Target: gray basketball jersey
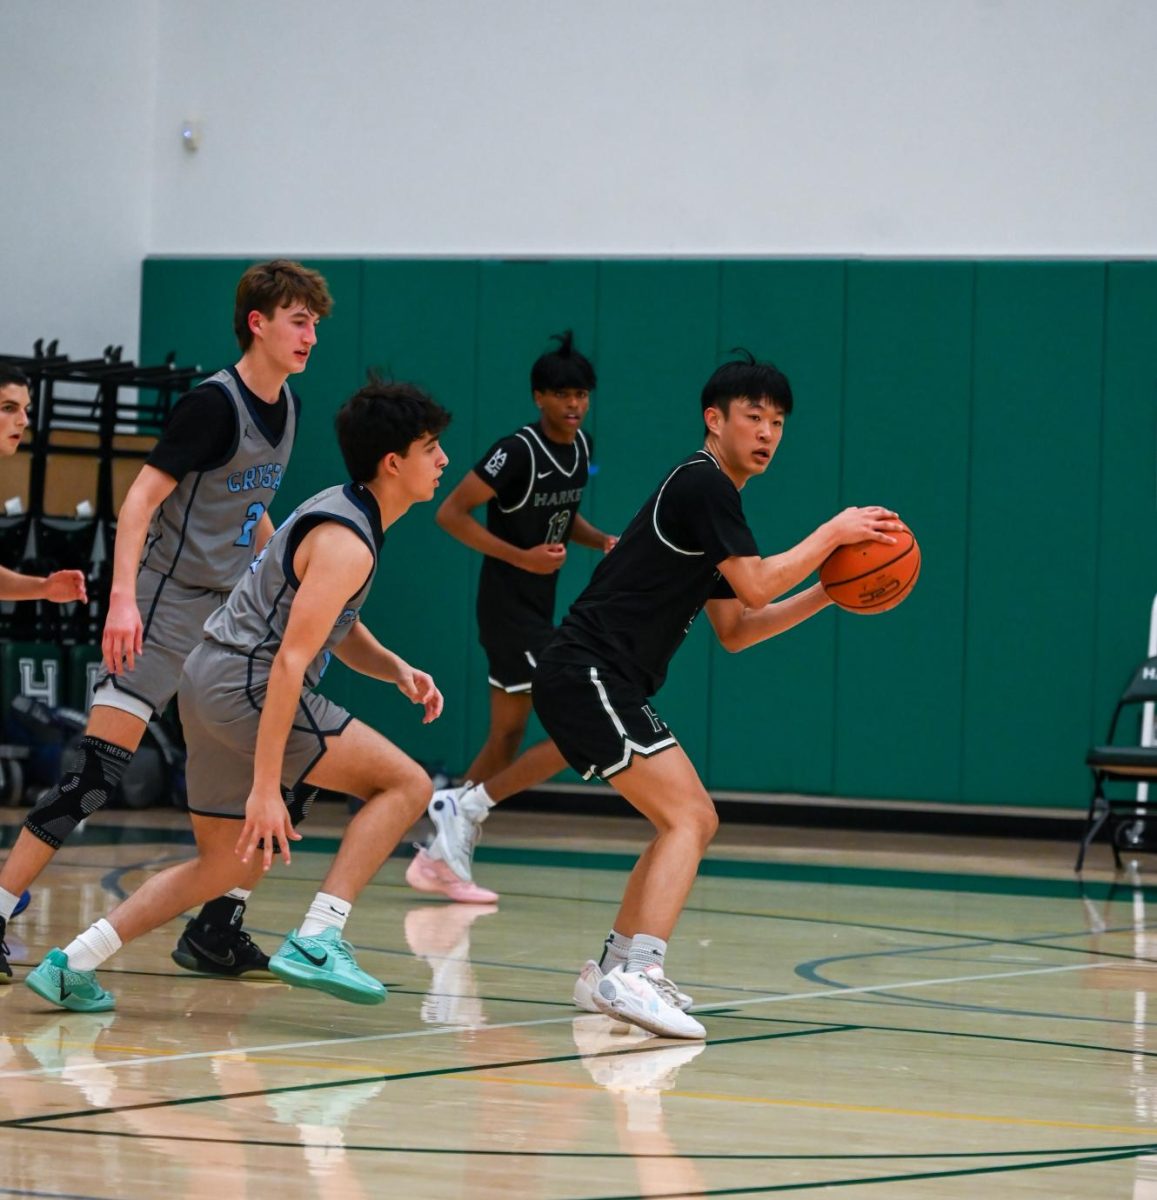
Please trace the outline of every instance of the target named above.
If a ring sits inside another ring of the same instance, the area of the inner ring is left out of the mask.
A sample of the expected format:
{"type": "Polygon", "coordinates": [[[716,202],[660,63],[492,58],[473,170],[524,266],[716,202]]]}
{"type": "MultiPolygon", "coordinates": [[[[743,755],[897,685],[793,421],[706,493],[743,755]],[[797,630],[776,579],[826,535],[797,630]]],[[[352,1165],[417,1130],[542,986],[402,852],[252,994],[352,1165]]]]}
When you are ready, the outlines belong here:
{"type": "Polygon", "coordinates": [[[332,520],[353,529],[370,549],[374,560],[365,582],[347,602],[318,655],[306,670],[305,685],[316,688],[334,647],[348,635],[369,592],[377,567],[383,533],[377,500],[363,485],[353,483],[328,489],[307,500],[286,519],[234,587],[226,603],[215,611],[205,623],[205,638],[249,659],[249,684],[263,683],[283,638],[298,581],[293,570],[293,558],[304,536],[318,525],[332,520]]]}
{"type": "Polygon", "coordinates": [[[285,429],[276,445],[272,445],[231,371],[221,370],[204,382],[219,386],[230,398],[235,409],[237,436],[230,455],[222,465],[186,475],[153,514],[141,564],[188,586],[228,591],[251,562],[257,526],[277,492],[293,446],[296,430],[295,406],[287,385],[283,385],[287,406],[285,429]]]}

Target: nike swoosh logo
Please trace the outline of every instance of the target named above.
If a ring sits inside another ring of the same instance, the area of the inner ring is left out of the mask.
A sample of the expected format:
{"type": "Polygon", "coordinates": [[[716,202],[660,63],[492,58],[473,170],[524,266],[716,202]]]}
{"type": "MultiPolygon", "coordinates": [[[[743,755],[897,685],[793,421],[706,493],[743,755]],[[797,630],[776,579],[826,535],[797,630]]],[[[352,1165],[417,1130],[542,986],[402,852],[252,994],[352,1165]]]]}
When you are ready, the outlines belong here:
{"type": "Polygon", "coordinates": [[[236,965],[236,959],[235,954],[231,949],[227,954],[223,955],[211,951],[202,945],[196,943],[188,939],[191,946],[198,954],[212,962],[222,966],[229,967],[236,965]]]}
{"type": "Polygon", "coordinates": [[[536,478],[540,480],[547,477],[554,473],[551,471],[547,471],[542,473],[537,474],[536,478]]]}
{"type": "Polygon", "coordinates": [[[325,964],[328,959],[328,954],[323,954],[320,958],[315,956],[305,949],[294,940],[291,944],[301,955],[314,965],[319,967],[325,964]]]}

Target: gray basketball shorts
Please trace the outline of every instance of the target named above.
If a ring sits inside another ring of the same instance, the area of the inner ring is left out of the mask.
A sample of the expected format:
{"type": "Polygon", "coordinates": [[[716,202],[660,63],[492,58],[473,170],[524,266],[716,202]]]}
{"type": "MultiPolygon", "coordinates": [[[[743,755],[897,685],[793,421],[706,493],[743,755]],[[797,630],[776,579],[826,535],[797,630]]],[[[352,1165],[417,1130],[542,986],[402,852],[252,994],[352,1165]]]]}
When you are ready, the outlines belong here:
{"type": "Polygon", "coordinates": [[[141,568],[137,578],[137,600],[143,623],[143,652],[136,657],[133,669],[112,677],[102,665],[94,687],[94,702],[134,710],[134,706],[117,703],[123,695],[150,706],[156,714],[162,713],[177,692],[183,665],[188,655],[203,639],[204,622],[228,597],[228,592],[189,587],[148,568],[141,568]]]}
{"type": "MultiPolygon", "coordinates": [[[[267,682],[267,666],[206,640],[188,656],[181,677],[178,700],[187,751],[186,774],[189,811],[196,814],[242,820],[252,784],[257,733],[267,682]]],[[[281,783],[288,788],[299,784],[325,754],[327,739],[340,734],[353,718],[344,708],[308,689],[302,693],[284,753],[281,783]]]]}

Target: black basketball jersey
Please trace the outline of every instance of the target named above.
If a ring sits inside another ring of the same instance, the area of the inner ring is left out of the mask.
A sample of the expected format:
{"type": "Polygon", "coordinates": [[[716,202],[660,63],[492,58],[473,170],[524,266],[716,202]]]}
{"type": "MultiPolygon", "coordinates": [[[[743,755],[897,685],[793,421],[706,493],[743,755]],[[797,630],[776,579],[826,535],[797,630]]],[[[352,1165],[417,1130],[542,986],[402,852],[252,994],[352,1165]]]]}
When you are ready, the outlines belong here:
{"type": "Polygon", "coordinates": [[[664,682],[671,657],[679,647],[697,614],[710,598],[733,598],[734,592],[716,568],[726,558],[758,555],[758,548],[744,516],[739,491],[711,454],[703,449],[674,467],[632,520],[613,550],[598,564],[587,587],[575,601],[541,659],[581,665],[593,662],[609,666],[640,686],[647,696],[655,695],[664,682]]]}
{"type": "MultiPolygon", "coordinates": [[[[525,550],[544,543],[568,542],[589,475],[591,442],[580,429],[573,444],[557,443],[547,438],[540,425],[528,425],[497,441],[474,467],[474,473],[496,492],[487,505],[486,526],[490,532],[509,543],[525,550]]],[[[480,635],[483,644],[501,643],[522,637],[527,623],[553,623],[558,572],[547,575],[529,573],[488,555],[481,566],[477,607],[480,635]]]]}

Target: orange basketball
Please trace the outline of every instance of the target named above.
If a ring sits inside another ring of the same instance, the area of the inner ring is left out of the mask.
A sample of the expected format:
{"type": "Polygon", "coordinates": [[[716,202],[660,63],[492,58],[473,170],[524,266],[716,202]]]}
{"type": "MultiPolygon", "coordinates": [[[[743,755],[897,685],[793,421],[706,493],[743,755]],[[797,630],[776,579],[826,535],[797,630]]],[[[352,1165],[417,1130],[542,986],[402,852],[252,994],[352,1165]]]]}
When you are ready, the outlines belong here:
{"type": "Polygon", "coordinates": [[[911,592],[919,575],[921,563],[920,549],[910,530],[906,529],[896,534],[897,541],[893,544],[870,541],[840,546],[827,557],[820,569],[820,580],[825,592],[835,604],[849,612],[868,614],[883,612],[895,607],[911,592]]]}

